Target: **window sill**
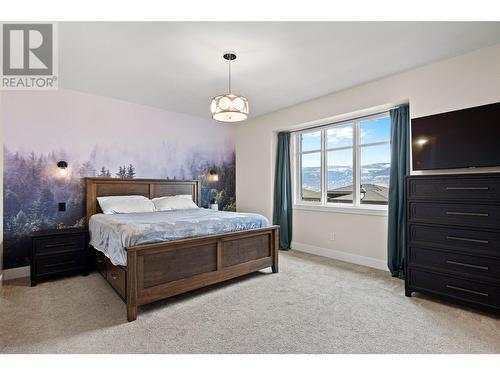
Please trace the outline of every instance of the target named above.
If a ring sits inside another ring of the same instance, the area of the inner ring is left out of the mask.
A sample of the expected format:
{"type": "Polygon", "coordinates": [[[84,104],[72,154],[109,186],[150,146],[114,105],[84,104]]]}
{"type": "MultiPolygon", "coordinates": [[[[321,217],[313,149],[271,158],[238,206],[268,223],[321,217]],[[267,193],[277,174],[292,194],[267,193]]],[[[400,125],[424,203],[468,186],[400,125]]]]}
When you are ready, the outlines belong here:
{"type": "Polygon", "coordinates": [[[316,211],[349,214],[365,215],[380,216],[388,216],[388,211],[387,206],[377,207],[379,206],[355,207],[345,207],[329,205],[298,204],[294,204],[292,209],[297,210],[316,211]]]}

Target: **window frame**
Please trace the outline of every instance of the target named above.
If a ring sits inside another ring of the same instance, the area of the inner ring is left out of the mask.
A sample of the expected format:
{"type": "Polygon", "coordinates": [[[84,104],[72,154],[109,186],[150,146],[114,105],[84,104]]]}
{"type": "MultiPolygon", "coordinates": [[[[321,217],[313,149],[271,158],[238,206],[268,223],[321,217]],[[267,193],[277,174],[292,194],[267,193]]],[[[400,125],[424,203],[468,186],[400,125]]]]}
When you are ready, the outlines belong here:
{"type": "Polygon", "coordinates": [[[360,200],[361,162],[361,150],[365,147],[390,144],[390,140],[373,142],[361,144],[360,133],[360,124],[365,121],[388,117],[390,116],[388,111],[378,113],[364,116],[304,129],[293,133],[292,148],[293,146],[293,165],[294,209],[299,209],[321,211],[334,211],[346,213],[360,213],[386,216],[388,204],[362,204],[360,200]],[[328,202],[327,196],[328,186],[328,181],[326,177],[328,166],[328,153],[332,151],[352,149],[353,155],[353,177],[352,181],[353,185],[353,203],[338,203],[328,202]],[[320,152],[321,169],[321,197],[319,201],[308,201],[302,199],[302,155],[320,152]],[[352,123],[353,129],[353,139],[352,146],[332,147],[328,148],[327,131],[332,128],[344,126],[352,123]],[[301,147],[302,147],[301,136],[306,133],[311,133],[317,131],[321,131],[321,149],[302,152],[301,147]]]}

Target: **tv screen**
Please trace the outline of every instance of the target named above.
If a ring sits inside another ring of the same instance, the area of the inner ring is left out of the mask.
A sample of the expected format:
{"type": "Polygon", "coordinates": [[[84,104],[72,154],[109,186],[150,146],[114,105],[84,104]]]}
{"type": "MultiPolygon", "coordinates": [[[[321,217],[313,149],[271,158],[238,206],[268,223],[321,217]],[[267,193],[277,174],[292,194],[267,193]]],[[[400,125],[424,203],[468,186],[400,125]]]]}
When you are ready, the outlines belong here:
{"type": "Polygon", "coordinates": [[[487,105],[449,112],[435,115],[412,119],[411,124],[412,146],[412,164],[413,170],[424,170],[484,167],[495,167],[500,166],[500,103],[487,105]]]}

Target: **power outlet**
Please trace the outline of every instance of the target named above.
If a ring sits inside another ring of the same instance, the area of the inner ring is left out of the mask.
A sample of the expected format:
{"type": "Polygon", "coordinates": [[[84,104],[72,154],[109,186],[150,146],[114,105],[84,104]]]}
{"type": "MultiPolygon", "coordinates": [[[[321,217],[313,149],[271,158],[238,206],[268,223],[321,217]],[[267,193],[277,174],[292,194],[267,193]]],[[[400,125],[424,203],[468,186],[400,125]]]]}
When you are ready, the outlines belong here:
{"type": "Polygon", "coordinates": [[[334,241],[335,239],[335,234],[334,232],[330,232],[330,237],[329,235],[330,241],[334,241]]]}

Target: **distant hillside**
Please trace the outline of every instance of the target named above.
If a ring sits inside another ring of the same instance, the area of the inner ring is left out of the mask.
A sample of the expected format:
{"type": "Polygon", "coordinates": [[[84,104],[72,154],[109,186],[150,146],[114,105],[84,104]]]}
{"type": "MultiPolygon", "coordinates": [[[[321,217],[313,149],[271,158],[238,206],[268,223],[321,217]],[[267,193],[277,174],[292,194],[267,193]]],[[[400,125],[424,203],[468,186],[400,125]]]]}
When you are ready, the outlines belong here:
{"type": "MultiPolygon", "coordinates": [[[[361,167],[361,183],[388,187],[389,181],[390,164],[386,163],[372,163],[361,167]]],[[[352,168],[348,166],[330,166],[328,172],[328,190],[336,189],[352,185],[352,168]]],[[[312,192],[319,192],[321,183],[321,172],[319,167],[304,167],[302,173],[302,184],[304,188],[312,192]]]]}
{"type": "MultiPolygon", "coordinates": [[[[386,163],[375,163],[362,166],[361,171],[361,198],[363,203],[374,204],[386,204],[387,200],[389,180],[390,164],[386,163]]],[[[353,172],[351,167],[341,166],[331,166],[328,171],[328,190],[327,194],[329,202],[352,202],[352,178],[353,172]]],[[[319,167],[305,167],[302,174],[303,196],[305,200],[317,201],[321,199],[321,172],[319,167]]]]}

